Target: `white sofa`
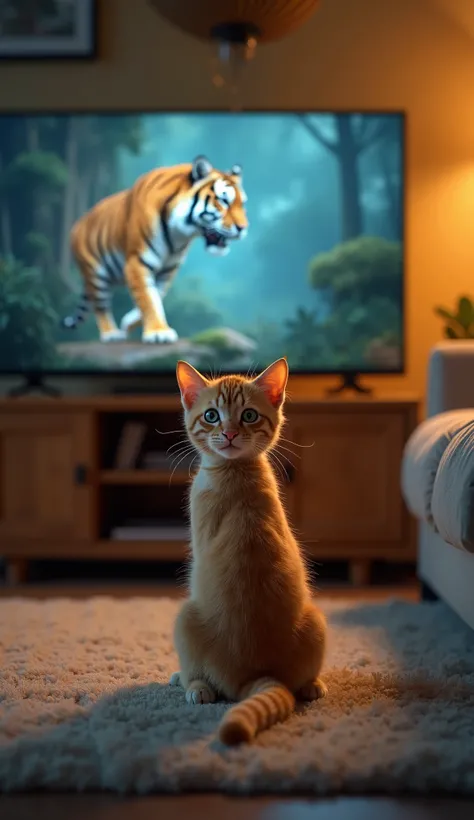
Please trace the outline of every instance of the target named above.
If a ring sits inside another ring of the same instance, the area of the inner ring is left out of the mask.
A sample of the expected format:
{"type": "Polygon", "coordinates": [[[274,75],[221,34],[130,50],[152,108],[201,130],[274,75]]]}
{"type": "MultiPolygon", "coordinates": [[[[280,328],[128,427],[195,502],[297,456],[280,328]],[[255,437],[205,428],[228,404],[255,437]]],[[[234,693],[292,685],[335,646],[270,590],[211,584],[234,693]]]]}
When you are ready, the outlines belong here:
{"type": "Polygon", "coordinates": [[[437,345],[430,355],[427,391],[427,417],[413,433],[406,445],[402,465],[402,491],[408,508],[419,519],[418,575],[422,583],[422,598],[428,599],[442,598],[474,629],[474,341],[452,341],[437,345]]]}

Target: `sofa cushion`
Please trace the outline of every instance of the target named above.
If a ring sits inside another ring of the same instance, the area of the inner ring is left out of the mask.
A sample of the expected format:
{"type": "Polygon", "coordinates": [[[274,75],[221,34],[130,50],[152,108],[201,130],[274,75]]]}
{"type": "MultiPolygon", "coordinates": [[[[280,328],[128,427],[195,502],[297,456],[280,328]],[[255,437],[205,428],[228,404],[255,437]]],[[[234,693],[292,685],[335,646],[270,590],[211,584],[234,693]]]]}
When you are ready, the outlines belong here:
{"type": "Polygon", "coordinates": [[[410,511],[419,518],[423,519],[436,529],[432,513],[432,496],[436,475],[443,455],[453,437],[464,427],[474,421],[474,408],[444,412],[430,418],[421,423],[411,435],[406,445],[402,463],[402,473],[401,480],[403,496],[410,511]]]}
{"type": "Polygon", "coordinates": [[[474,552],[474,420],[463,428],[452,438],[442,455],[433,488],[431,507],[434,524],[441,537],[448,543],[458,548],[474,552]]]}

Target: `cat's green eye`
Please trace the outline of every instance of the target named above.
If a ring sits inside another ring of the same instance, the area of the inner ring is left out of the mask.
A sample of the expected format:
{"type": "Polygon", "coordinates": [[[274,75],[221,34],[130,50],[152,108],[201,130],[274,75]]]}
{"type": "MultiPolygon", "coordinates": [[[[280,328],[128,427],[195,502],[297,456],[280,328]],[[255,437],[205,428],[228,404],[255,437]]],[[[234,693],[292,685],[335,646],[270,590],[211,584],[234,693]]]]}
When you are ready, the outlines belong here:
{"type": "Polygon", "coordinates": [[[243,422],[251,424],[251,423],[255,423],[258,419],[259,415],[257,411],[251,408],[246,408],[243,412],[241,417],[243,422]]]}
{"type": "Polygon", "coordinates": [[[217,410],[213,408],[210,408],[205,411],[204,416],[204,420],[209,423],[212,424],[218,423],[217,422],[221,419],[217,410]]]}

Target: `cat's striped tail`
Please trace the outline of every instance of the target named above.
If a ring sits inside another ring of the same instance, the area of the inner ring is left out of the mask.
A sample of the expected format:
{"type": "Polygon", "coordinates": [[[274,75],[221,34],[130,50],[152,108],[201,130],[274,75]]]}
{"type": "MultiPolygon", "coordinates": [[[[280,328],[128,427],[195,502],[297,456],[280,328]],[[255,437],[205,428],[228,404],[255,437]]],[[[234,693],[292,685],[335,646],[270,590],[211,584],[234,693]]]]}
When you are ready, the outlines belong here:
{"type": "Polygon", "coordinates": [[[219,738],[225,745],[235,745],[252,740],[258,733],[289,717],[295,709],[295,698],[287,688],[273,678],[265,677],[257,680],[252,684],[246,695],[245,699],[238,703],[227,711],[219,727],[219,738]]]}

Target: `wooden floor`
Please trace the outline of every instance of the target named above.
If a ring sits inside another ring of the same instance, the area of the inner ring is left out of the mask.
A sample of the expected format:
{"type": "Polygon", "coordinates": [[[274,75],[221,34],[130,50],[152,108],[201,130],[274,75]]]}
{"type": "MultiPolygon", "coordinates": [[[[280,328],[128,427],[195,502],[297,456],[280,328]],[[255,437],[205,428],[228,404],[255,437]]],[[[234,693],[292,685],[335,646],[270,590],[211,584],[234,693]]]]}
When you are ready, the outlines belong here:
{"type": "Polygon", "coordinates": [[[119,799],[110,795],[34,795],[30,796],[0,796],[0,815],[3,820],[107,820],[454,820],[472,820],[474,813],[474,801],[440,798],[388,798],[380,797],[366,798],[304,799],[235,798],[216,795],[156,796],[119,799]]]}
{"type": "MultiPolygon", "coordinates": [[[[471,820],[474,816],[474,801],[451,798],[373,797],[323,799],[307,798],[236,798],[217,795],[154,796],[120,798],[110,794],[31,794],[0,796],[0,820],[102,820],[215,820],[322,820],[453,820],[471,820]]],[[[66,584],[62,583],[13,588],[0,587],[0,598],[12,595],[40,598],[69,596],[83,598],[93,595],[176,597],[183,594],[183,589],[170,585],[131,584],[110,585],[66,584]]],[[[360,590],[349,586],[324,588],[318,591],[322,596],[377,600],[394,597],[415,601],[420,597],[416,584],[404,587],[368,587],[360,590]]]]}

